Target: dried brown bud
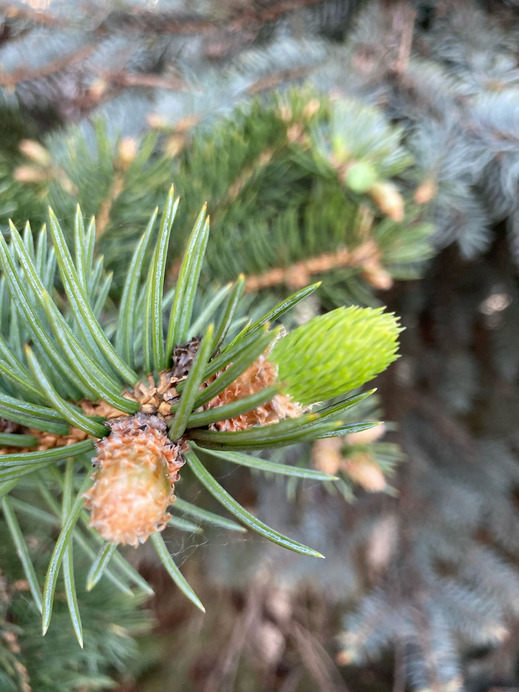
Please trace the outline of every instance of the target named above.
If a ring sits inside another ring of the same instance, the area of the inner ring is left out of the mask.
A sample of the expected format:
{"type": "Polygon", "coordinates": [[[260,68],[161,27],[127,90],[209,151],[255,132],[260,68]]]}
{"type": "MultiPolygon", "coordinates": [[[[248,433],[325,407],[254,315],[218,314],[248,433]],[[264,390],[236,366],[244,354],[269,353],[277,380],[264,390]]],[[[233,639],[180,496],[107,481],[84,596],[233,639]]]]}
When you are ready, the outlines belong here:
{"type": "Polygon", "coordinates": [[[118,148],[118,154],[116,162],[117,167],[122,170],[127,170],[136,157],[137,153],[137,143],[135,139],[131,137],[124,137],[120,142],[118,148]]]}
{"type": "MultiPolygon", "coordinates": [[[[228,404],[256,393],[269,386],[278,382],[276,365],[269,361],[263,353],[239,378],[208,403],[207,408],[212,408],[228,404]]],[[[296,417],[302,414],[304,409],[287,394],[276,394],[272,400],[257,408],[234,418],[218,422],[214,425],[218,430],[227,431],[235,431],[249,428],[255,425],[262,425],[277,422],[287,417],[296,417]]]]}
{"type": "Polygon", "coordinates": [[[288,123],[292,122],[293,118],[293,113],[291,108],[287,105],[284,104],[280,106],[279,112],[279,116],[283,122],[288,123]]]}
{"type": "Polygon", "coordinates": [[[37,168],[31,165],[23,165],[17,167],[14,171],[14,179],[19,182],[24,183],[29,183],[31,184],[49,181],[51,177],[48,169],[37,168]]]}
{"type": "Polygon", "coordinates": [[[390,289],[393,285],[393,279],[391,275],[382,265],[377,259],[371,259],[364,264],[362,274],[366,281],[372,285],[375,289],[384,290],[390,289]]]}
{"type": "Polygon", "coordinates": [[[343,458],[341,452],[341,447],[343,443],[342,439],[337,437],[333,438],[325,438],[317,440],[313,445],[312,452],[313,465],[315,469],[332,475],[336,475],[340,469],[343,462],[343,458]]]}
{"type": "Polygon", "coordinates": [[[165,143],[164,147],[164,151],[167,156],[173,158],[183,151],[186,143],[186,139],[185,135],[181,133],[182,134],[174,134],[168,137],[165,143]]]}
{"type": "Polygon", "coordinates": [[[108,83],[104,79],[100,78],[95,80],[90,87],[89,92],[90,95],[94,101],[98,101],[104,96],[108,87],[108,83]]]}
{"type": "Polygon", "coordinates": [[[320,107],[320,102],[317,98],[313,98],[308,101],[303,110],[302,116],[306,119],[310,119],[319,111],[320,107]]]}
{"type": "Polygon", "coordinates": [[[177,121],[174,125],[174,130],[178,133],[184,133],[188,132],[200,122],[201,116],[197,114],[191,114],[185,116],[177,121]]]}
{"type": "Polygon", "coordinates": [[[150,129],[166,130],[171,129],[171,125],[168,120],[162,116],[156,113],[149,113],[146,118],[147,124],[150,129]]]}
{"type": "Polygon", "coordinates": [[[346,436],[345,441],[346,443],[354,445],[361,445],[373,443],[384,435],[386,431],[386,427],[384,423],[380,423],[380,424],[369,429],[350,434],[346,436]]]}
{"type": "Polygon", "coordinates": [[[404,201],[402,195],[394,184],[386,181],[387,182],[377,182],[369,189],[369,194],[380,210],[395,222],[401,222],[404,218],[404,201]]]}
{"type": "Polygon", "coordinates": [[[38,142],[34,140],[30,140],[26,139],[21,141],[19,145],[20,151],[28,158],[35,163],[43,167],[47,167],[51,165],[51,158],[49,152],[38,142]]]}
{"type": "Polygon", "coordinates": [[[418,204],[426,204],[436,197],[438,192],[438,188],[436,183],[432,178],[428,178],[423,182],[422,182],[416,190],[414,196],[414,201],[418,204]]]}
{"type": "Polygon", "coordinates": [[[302,138],[303,132],[303,127],[299,123],[295,123],[287,129],[287,139],[289,143],[293,143],[297,142],[302,138]]]}
{"type": "Polygon", "coordinates": [[[376,461],[369,452],[361,452],[359,451],[346,458],[343,462],[342,467],[354,482],[358,484],[369,492],[379,492],[384,490],[387,484],[383,473],[376,461]]]}

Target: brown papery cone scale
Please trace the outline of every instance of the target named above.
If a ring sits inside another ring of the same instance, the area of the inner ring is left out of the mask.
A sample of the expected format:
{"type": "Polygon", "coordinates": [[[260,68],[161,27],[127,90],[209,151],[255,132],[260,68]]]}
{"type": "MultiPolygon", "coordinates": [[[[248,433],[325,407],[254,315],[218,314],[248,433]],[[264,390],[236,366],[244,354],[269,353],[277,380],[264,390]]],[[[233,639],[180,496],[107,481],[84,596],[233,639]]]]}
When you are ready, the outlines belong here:
{"type": "MultiPolygon", "coordinates": [[[[278,367],[268,360],[268,356],[263,354],[230,385],[207,404],[208,409],[228,404],[256,393],[271,385],[278,383],[278,367]]],[[[222,431],[236,431],[246,429],[256,425],[262,425],[278,422],[287,417],[293,418],[299,416],[304,412],[303,408],[287,394],[280,393],[274,396],[272,400],[248,412],[233,418],[217,422],[213,427],[222,431]]]]}

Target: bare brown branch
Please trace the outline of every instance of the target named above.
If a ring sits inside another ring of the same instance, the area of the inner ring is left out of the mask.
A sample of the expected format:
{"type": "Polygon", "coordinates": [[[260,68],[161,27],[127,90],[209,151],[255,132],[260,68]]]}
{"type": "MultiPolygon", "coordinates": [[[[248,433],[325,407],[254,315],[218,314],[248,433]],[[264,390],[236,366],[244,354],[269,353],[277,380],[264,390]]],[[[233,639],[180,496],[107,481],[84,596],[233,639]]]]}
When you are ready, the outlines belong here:
{"type": "MultiPolygon", "coordinates": [[[[248,276],[246,280],[246,292],[253,292],[279,285],[284,284],[293,289],[300,288],[308,284],[313,276],[328,272],[334,269],[349,267],[362,267],[366,272],[385,271],[380,264],[380,251],[374,240],[367,240],[352,250],[341,248],[334,252],[327,253],[298,262],[286,267],[275,267],[261,274],[248,276]]],[[[391,277],[386,272],[388,285],[391,277]]],[[[381,280],[379,288],[390,287],[383,285],[381,280]]]]}

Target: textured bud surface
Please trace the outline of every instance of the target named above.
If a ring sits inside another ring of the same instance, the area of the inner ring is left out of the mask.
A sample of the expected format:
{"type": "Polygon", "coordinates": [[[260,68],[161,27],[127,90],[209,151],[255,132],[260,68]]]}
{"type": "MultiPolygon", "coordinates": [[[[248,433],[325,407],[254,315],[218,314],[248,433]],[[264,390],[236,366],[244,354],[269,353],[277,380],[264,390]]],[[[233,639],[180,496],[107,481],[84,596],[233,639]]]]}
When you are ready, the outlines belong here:
{"type": "MultiPolygon", "coordinates": [[[[225,405],[254,394],[279,381],[277,373],[278,369],[263,353],[252,365],[243,372],[241,376],[225,389],[207,405],[207,409],[225,405]]],[[[303,413],[303,408],[288,395],[282,393],[274,396],[272,400],[248,412],[234,418],[221,421],[215,424],[215,428],[224,431],[234,431],[249,428],[255,425],[263,425],[277,422],[287,417],[297,417],[303,413]]]]}
{"type": "Polygon", "coordinates": [[[401,329],[396,317],[379,309],[351,307],[337,309],[313,319],[291,332],[276,343],[268,358],[279,365],[279,380],[286,385],[286,391],[304,406],[344,394],[372,379],[397,358],[397,338],[401,329]]]}
{"type": "Polygon", "coordinates": [[[164,528],[169,518],[167,508],[175,499],[173,492],[174,484],[178,479],[178,471],[184,462],[179,453],[179,446],[169,441],[165,422],[156,416],[139,413],[133,416],[119,418],[107,423],[111,429],[110,434],[97,443],[97,454],[93,462],[98,466],[93,486],[85,495],[85,506],[91,510],[90,526],[94,528],[108,541],[136,546],[145,541],[151,534],[164,528]]]}

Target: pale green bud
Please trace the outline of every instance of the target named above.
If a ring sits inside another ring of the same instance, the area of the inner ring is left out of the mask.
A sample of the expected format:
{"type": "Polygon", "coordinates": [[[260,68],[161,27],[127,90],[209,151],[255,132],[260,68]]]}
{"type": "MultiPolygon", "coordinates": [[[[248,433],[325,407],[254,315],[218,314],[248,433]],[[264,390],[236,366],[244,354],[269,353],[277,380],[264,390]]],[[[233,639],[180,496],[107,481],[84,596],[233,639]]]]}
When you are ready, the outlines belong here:
{"type": "Polygon", "coordinates": [[[341,395],[366,383],[388,367],[397,357],[398,335],[401,330],[397,317],[380,309],[352,307],[346,308],[342,307],[315,318],[291,332],[277,342],[268,357],[279,366],[278,376],[280,381],[286,384],[286,392],[302,405],[307,405],[341,395]]]}
{"type": "Polygon", "coordinates": [[[353,191],[359,193],[365,193],[374,185],[377,180],[378,175],[376,170],[373,165],[365,161],[358,161],[347,168],[344,179],[347,186],[353,191]]]}

